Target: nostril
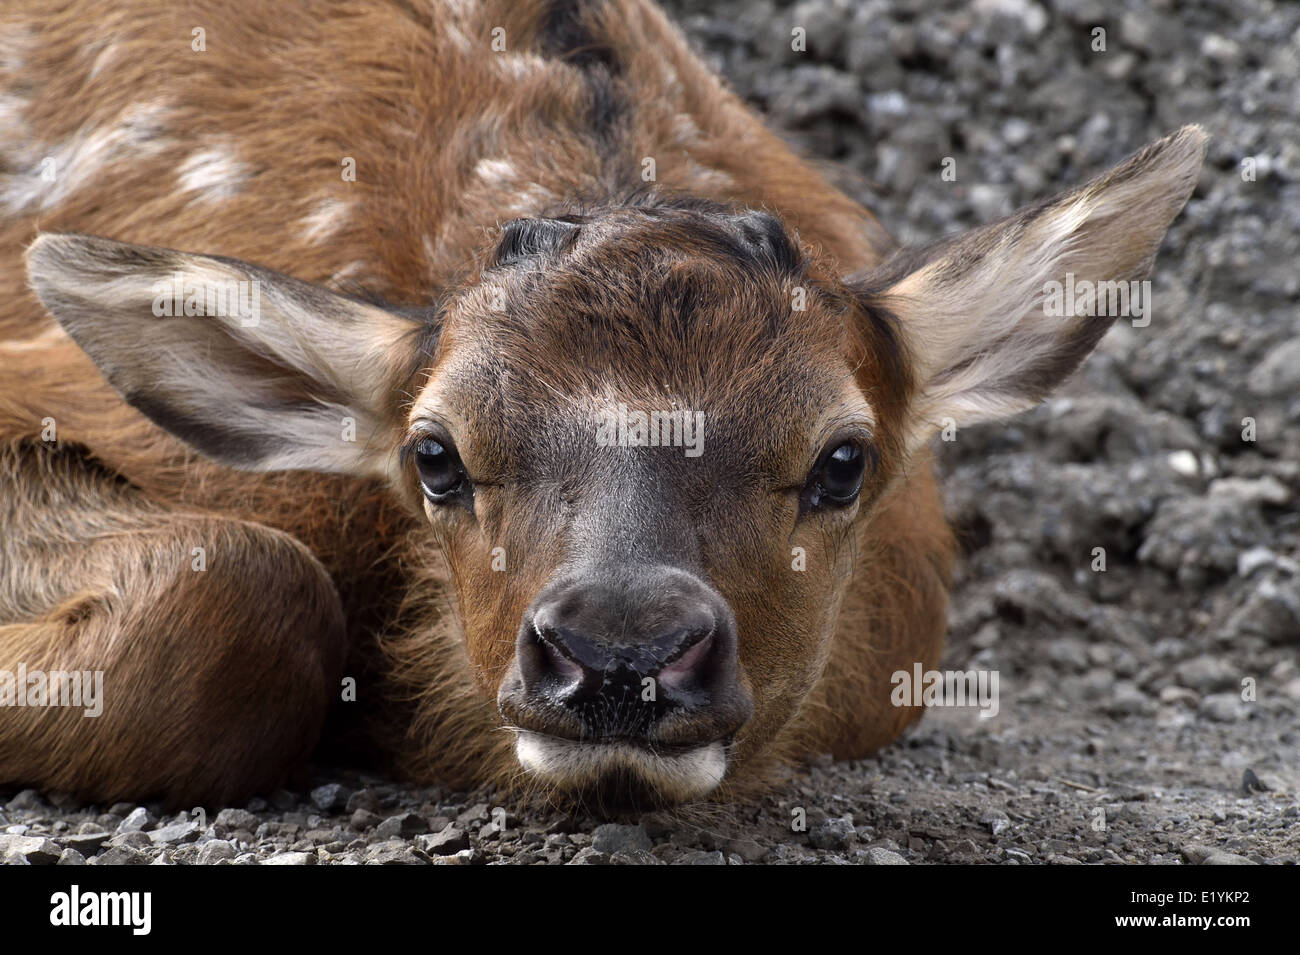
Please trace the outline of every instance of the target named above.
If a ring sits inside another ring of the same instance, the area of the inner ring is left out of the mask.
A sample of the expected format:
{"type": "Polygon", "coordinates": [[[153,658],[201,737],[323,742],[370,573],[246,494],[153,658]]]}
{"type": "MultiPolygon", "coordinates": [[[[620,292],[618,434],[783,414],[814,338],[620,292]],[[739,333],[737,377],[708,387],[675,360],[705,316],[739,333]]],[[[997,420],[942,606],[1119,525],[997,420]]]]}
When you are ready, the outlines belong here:
{"type": "Polygon", "coordinates": [[[703,668],[711,654],[714,644],[714,631],[703,632],[702,638],[697,636],[682,654],[662,668],[657,677],[660,683],[670,689],[678,689],[688,682],[693,682],[703,668]]]}
{"type": "Polygon", "coordinates": [[[541,651],[545,670],[567,682],[581,682],[585,675],[582,667],[567,655],[554,631],[534,624],[534,632],[541,651]]]}

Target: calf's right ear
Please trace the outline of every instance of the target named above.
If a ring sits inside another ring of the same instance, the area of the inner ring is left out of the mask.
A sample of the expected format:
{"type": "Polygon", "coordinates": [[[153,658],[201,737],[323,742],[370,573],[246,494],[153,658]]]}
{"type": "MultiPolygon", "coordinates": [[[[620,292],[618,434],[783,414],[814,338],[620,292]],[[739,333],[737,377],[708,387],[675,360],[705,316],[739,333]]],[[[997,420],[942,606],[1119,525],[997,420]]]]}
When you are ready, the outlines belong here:
{"type": "Polygon", "coordinates": [[[394,395],[421,327],[415,320],[257,266],[235,260],[122,243],[85,235],[43,234],[27,251],[28,280],[43,304],[90,357],[121,397],[165,430],[221,464],[248,470],[286,469],[385,474],[393,467],[387,452],[399,444],[394,395]]]}

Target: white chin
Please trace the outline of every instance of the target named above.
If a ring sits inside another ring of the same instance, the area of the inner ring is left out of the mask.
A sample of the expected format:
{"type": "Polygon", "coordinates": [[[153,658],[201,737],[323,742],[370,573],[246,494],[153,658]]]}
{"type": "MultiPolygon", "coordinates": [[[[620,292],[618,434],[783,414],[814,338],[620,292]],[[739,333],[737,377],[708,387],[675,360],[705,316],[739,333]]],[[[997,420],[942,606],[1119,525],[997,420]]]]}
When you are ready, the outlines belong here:
{"type": "Polygon", "coordinates": [[[726,754],[722,742],[714,742],[680,753],[656,754],[643,747],[622,743],[587,743],[571,741],[527,731],[519,731],[516,743],[516,755],[523,768],[543,781],[568,788],[574,788],[595,783],[602,777],[619,770],[632,770],[666,796],[681,801],[700,798],[720,785],[726,771],[726,754]]]}

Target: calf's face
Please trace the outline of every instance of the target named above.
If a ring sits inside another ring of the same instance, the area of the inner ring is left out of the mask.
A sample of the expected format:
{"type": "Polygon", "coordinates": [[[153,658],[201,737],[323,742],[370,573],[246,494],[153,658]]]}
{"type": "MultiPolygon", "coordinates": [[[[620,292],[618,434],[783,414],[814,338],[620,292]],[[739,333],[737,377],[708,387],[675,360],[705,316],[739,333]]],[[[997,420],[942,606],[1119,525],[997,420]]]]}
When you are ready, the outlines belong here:
{"type": "Polygon", "coordinates": [[[450,561],[469,652],[486,691],[495,694],[524,768],[560,785],[598,785],[610,775],[643,776],[677,799],[706,792],[722,780],[736,739],[769,739],[807,695],[826,657],[837,603],[853,570],[855,534],[899,466],[908,367],[893,322],[873,314],[833,276],[820,275],[776,217],[686,204],[623,208],[564,219],[511,222],[480,281],[448,301],[425,384],[409,411],[406,473],[450,561]]]}
{"type": "Polygon", "coordinates": [[[1189,126],[1086,185],[1003,221],[918,252],[905,251],[867,275],[839,276],[771,214],[671,199],[507,224],[474,278],[421,317],[355,301],[245,263],[67,235],[44,235],[28,253],[35,292],[126,399],[164,428],[221,462],[248,470],[293,468],[384,475],[423,517],[451,570],[466,645],[480,689],[496,701],[523,768],[553,786],[576,791],[615,788],[669,802],[701,796],[772,742],[810,694],[836,637],[836,613],[862,550],[872,544],[872,515],[906,477],[910,457],[937,429],[1012,414],[1030,406],[1079,364],[1115,318],[1092,307],[1062,315],[1046,305],[1051,282],[1128,281],[1144,277],[1166,228],[1194,187],[1205,136],[1189,126]],[[187,289],[257,283],[258,312],[160,318],[157,297],[176,278],[187,289]]]}

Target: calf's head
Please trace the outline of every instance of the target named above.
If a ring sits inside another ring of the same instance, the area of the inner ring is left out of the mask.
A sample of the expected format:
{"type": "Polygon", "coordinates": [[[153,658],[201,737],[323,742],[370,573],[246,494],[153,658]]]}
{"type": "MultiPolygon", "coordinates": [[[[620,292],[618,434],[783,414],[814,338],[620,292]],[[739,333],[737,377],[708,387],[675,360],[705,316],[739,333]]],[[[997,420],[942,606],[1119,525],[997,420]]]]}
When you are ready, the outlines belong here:
{"type": "Polygon", "coordinates": [[[438,307],[389,310],[243,263],[72,235],[42,235],[28,252],[31,285],[125,399],[171,433],[218,461],[243,470],[306,469],[384,476],[407,501],[450,566],[464,638],[480,690],[496,701],[524,770],[565,789],[621,785],[671,802],[703,795],[779,736],[821,676],[857,555],[871,545],[872,515],[907,478],[909,459],[947,419],[957,426],[1015,413],[1032,405],[1080,363],[1115,317],[1094,308],[1058,316],[1044,302],[1051,282],[1128,281],[1144,277],[1168,225],[1194,187],[1205,136],[1190,126],[1153,145],[1089,184],[999,222],[919,251],[904,251],[870,273],[841,277],[771,214],[692,200],[658,199],[506,224],[469,282],[430,292],[438,307]],[[225,309],[208,309],[217,292],[227,293],[225,309]]]}

